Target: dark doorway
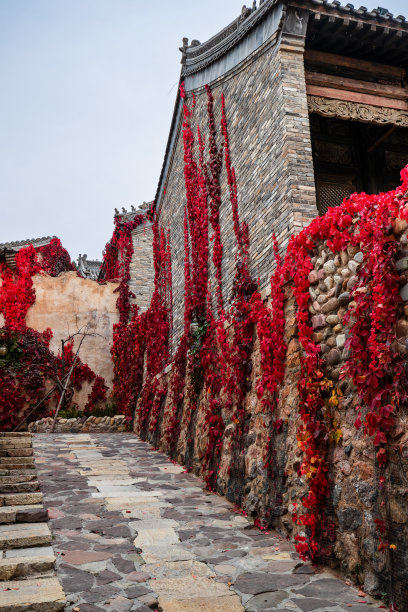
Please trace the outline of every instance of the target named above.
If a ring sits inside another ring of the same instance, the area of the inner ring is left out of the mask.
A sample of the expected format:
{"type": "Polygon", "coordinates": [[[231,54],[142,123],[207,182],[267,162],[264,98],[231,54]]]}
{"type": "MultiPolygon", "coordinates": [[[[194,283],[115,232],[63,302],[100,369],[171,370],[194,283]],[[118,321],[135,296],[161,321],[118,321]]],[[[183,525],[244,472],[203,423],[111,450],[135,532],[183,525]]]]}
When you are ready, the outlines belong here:
{"type": "Polygon", "coordinates": [[[382,126],[319,116],[311,113],[310,118],[312,147],[317,200],[319,214],[324,214],[329,207],[338,205],[353,192],[379,193],[393,189],[400,184],[400,171],[408,162],[408,128],[402,128],[390,125],[382,126]]]}

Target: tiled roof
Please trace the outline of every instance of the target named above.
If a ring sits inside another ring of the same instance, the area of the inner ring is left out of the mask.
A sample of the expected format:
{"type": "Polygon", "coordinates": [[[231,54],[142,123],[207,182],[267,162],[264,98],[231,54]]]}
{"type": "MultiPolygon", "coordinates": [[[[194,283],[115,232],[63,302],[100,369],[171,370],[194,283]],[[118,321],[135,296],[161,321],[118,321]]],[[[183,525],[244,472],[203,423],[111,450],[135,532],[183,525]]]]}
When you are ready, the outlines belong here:
{"type": "Polygon", "coordinates": [[[78,261],[77,267],[83,277],[92,279],[97,281],[102,262],[97,260],[88,260],[86,254],[80,254],[77,261],[78,261]]]}
{"type": "MultiPolygon", "coordinates": [[[[408,19],[401,15],[395,16],[386,8],[380,7],[370,10],[363,6],[357,8],[351,3],[343,4],[337,0],[253,0],[252,8],[242,7],[241,15],[203,44],[194,39],[189,46],[189,38],[183,38],[183,46],[179,49],[182,53],[182,67],[179,84],[183,81],[186,76],[200,71],[224,54],[246,36],[248,32],[260,22],[269,10],[280,4],[284,7],[292,6],[309,10],[311,14],[320,12],[327,15],[330,19],[341,20],[346,24],[350,19],[360,23],[367,22],[367,26],[371,26],[374,34],[387,36],[391,40],[396,30],[397,36],[395,46],[396,55],[400,52],[399,41],[408,34],[408,19]]],[[[177,133],[181,126],[182,110],[181,98],[177,92],[172,120],[160,176],[155,196],[155,206],[160,207],[169,164],[177,133]]],[[[378,48],[383,48],[383,40],[378,40],[378,48]]],[[[362,47],[366,43],[362,40],[362,47]]]]}
{"type": "Polygon", "coordinates": [[[17,241],[13,241],[4,243],[0,243],[0,250],[10,250],[17,251],[31,244],[35,247],[39,247],[48,244],[53,239],[57,236],[46,236],[48,237],[35,238],[17,241]]]}
{"type": "Polygon", "coordinates": [[[149,202],[144,202],[137,209],[132,205],[130,211],[126,210],[126,208],[122,207],[122,213],[116,207],[114,217],[120,217],[122,221],[126,222],[128,221],[132,221],[137,215],[146,214],[150,211],[154,203],[153,201],[149,202]]]}
{"type": "Polygon", "coordinates": [[[347,13],[356,17],[383,22],[384,25],[401,26],[408,26],[407,18],[401,15],[395,16],[386,8],[380,7],[370,10],[363,6],[357,8],[352,4],[348,3],[344,5],[337,0],[330,1],[328,0],[306,0],[305,5],[309,4],[317,6],[322,6],[326,8],[338,10],[340,12],[347,13]]]}

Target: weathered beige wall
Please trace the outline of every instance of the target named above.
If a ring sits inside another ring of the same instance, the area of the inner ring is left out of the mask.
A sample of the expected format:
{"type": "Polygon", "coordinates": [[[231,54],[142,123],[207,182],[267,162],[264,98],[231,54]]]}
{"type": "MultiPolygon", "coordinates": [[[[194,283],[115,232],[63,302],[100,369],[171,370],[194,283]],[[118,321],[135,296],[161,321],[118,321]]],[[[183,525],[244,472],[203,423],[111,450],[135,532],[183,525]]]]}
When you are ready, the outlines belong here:
{"type": "MultiPolygon", "coordinates": [[[[53,333],[51,348],[56,354],[61,346],[61,339],[66,338],[84,326],[88,325],[91,332],[98,334],[94,337],[87,337],[82,344],[80,355],[82,362],[87,363],[95,373],[104,377],[108,386],[112,385],[113,371],[110,350],[112,344],[113,334],[112,327],[119,319],[116,304],[118,294],[114,292],[119,283],[111,282],[100,284],[92,280],[78,277],[76,272],[65,272],[56,277],[52,277],[45,275],[36,275],[33,279],[33,283],[36,294],[36,303],[29,309],[26,320],[27,325],[38,331],[43,331],[47,328],[51,328],[53,333]]],[[[82,396],[87,394],[85,388],[76,401],[81,401],[82,396]]],[[[76,337],[76,346],[80,338],[76,337]]]]}

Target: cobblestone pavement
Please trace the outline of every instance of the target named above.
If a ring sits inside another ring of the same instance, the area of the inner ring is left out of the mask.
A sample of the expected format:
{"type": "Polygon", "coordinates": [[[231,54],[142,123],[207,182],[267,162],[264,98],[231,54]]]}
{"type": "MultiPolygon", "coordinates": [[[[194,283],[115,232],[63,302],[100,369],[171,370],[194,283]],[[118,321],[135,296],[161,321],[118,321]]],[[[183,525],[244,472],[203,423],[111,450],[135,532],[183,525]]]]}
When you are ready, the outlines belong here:
{"type": "Polygon", "coordinates": [[[229,612],[267,610],[301,612],[363,612],[380,607],[368,597],[359,596],[357,590],[327,571],[316,572],[309,566],[300,564],[292,544],[281,538],[276,532],[264,533],[254,528],[248,520],[233,511],[232,505],[223,498],[205,491],[201,480],[190,474],[132,434],[37,434],[32,437],[44,504],[48,509],[59,578],[67,595],[67,609],[83,612],[136,610],[142,611],[160,610],[167,612],[229,612]]]}

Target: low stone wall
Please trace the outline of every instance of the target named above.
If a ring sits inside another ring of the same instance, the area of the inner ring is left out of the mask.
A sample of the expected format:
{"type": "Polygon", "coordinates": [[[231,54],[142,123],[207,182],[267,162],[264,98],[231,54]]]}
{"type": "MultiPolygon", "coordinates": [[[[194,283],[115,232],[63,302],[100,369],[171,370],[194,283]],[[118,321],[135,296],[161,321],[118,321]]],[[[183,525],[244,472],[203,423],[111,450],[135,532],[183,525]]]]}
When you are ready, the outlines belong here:
{"type": "MultiPolygon", "coordinates": [[[[344,313],[353,305],[353,288],[364,257],[359,243],[334,253],[324,240],[317,243],[311,261],[314,269],[309,274],[309,322],[313,328],[313,342],[321,348],[323,374],[339,392],[338,404],[333,406],[332,418],[338,429],[338,438],[328,441],[328,478],[330,490],[325,511],[328,525],[327,533],[322,528],[321,545],[331,551],[327,561],[338,563],[344,572],[372,593],[391,592],[399,601],[407,599],[406,578],[408,570],[408,439],[406,406],[396,413],[393,430],[389,432],[389,462],[382,478],[376,455],[378,449],[363,428],[355,429],[356,416],[362,410],[356,388],[350,378],[341,376],[342,366],[349,360],[349,350],[345,346],[351,327],[343,322],[344,313]]],[[[214,448],[222,448],[214,468],[217,472],[216,489],[251,515],[292,535],[305,533],[293,519],[308,491],[308,477],[301,471],[303,457],[299,435],[301,424],[298,387],[303,351],[300,342],[296,316],[297,306],[290,281],[285,288],[285,342],[287,346],[285,379],[280,387],[278,404],[273,415],[257,396],[257,383],[261,374],[261,355],[258,336],[255,329],[246,396],[243,405],[245,416],[244,438],[240,444],[240,456],[236,456],[233,442],[237,430],[233,410],[225,406],[220,394],[220,412],[225,426],[214,448]]],[[[206,477],[205,456],[209,438],[208,415],[211,411],[211,395],[205,385],[197,398],[188,371],[177,412],[178,428],[176,441],[169,445],[168,433],[176,414],[171,390],[172,371],[167,367],[160,377],[156,390],[167,390],[158,397],[156,413],[152,410],[143,429],[136,424],[136,432],[201,477],[206,477]]],[[[406,371],[408,360],[408,223],[397,219],[393,227],[398,249],[395,261],[401,299],[393,343],[401,358],[401,365],[406,371]]],[[[372,285],[360,290],[372,292],[372,285]]]]}
{"type": "MultiPolygon", "coordinates": [[[[62,418],[57,418],[55,433],[84,433],[123,432],[128,430],[124,415],[116,415],[112,417],[107,416],[103,417],[81,417],[68,419],[62,418]]],[[[49,433],[51,430],[53,419],[49,417],[29,424],[28,430],[33,433],[49,433]]]]}

